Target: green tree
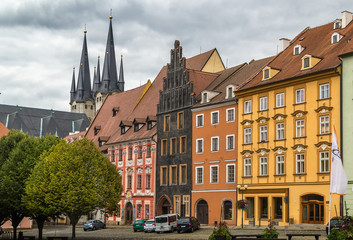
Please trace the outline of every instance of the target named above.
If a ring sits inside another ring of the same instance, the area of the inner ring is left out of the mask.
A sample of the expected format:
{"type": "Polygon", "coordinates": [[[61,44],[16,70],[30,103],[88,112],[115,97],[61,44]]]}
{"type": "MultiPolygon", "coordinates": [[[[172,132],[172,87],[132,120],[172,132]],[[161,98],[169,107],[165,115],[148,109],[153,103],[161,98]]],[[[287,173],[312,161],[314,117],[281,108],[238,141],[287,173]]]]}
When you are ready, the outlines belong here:
{"type": "Polygon", "coordinates": [[[63,141],[56,145],[52,152],[36,165],[28,184],[28,194],[30,190],[37,193],[40,200],[39,204],[47,207],[49,212],[63,212],[68,216],[72,225],[72,238],[75,238],[75,227],[78,221],[81,216],[88,213],[97,207],[112,212],[117,210],[122,188],[119,175],[115,166],[111,164],[108,158],[100,152],[93,142],[84,138],[78,141],[69,144],[63,141]]]}

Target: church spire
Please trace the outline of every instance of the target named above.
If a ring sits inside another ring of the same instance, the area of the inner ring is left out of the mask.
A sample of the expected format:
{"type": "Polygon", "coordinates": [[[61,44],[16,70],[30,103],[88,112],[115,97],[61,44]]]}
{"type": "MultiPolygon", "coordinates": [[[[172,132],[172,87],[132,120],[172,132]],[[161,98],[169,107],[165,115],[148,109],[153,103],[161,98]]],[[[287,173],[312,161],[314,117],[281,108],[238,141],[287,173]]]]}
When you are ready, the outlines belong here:
{"type": "Polygon", "coordinates": [[[123,64],[123,55],[121,55],[120,71],[119,75],[118,88],[122,93],[124,90],[124,83],[125,85],[124,79],[123,64]]]}
{"type": "Polygon", "coordinates": [[[87,45],[86,34],[87,32],[85,28],[84,33],[84,38],[81,57],[79,72],[78,79],[78,84],[77,91],[78,95],[76,95],[76,101],[85,101],[88,99],[93,99],[92,97],[91,88],[91,84],[89,66],[88,54],[87,45]]]}
{"type": "Polygon", "coordinates": [[[101,89],[102,92],[109,92],[114,90],[118,87],[117,85],[118,81],[116,64],[115,53],[112,24],[112,16],[110,16],[110,21],[108,35],[106,47],[104,63],[103,68],[102,80],[101,89]]]}
{"type": "Polygon", "coordinates": [[[73,67],[73,72],[72,81],[70,95],[70,103],[75,100],[76,90],[75,83],[76,85],[75,80],[75,67],[73,67]]]}
{"type": "Polygon", "coordinates": [[[100,56],[98,56],[98,60],[97,67],[95,67],[94,72],[93,91],[93,96],[100,88],[101,83],[100,80],[100,56]]]}

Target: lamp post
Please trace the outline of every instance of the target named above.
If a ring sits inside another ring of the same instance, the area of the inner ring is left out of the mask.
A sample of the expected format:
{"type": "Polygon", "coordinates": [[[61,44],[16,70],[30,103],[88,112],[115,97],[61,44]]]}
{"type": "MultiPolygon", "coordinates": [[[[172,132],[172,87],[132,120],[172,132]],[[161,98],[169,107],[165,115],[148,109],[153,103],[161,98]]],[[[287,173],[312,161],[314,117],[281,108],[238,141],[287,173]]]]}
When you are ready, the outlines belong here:
{"type": "MultiPolygon", "coordinates": [[[[246,191],[248,187],[247,185],[241,186],[243,185],[238,184],[237,187],[237,189],[241,192],[242,196],[242,201],[244,201],[243,195],[244,191],[246,191]]],[[[241,208],[242,210],[242,223],[241,228],[243,228],[243,210],[245,209],[241,208]]]]}

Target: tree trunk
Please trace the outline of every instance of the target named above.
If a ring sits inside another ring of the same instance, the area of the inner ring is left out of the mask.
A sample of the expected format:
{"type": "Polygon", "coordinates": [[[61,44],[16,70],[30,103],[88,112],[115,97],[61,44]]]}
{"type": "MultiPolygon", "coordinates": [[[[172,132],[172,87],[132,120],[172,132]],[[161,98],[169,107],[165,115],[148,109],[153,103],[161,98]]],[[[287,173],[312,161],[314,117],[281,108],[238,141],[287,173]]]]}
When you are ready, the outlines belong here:
{"type": "Polygon", "coordinates": [[[46,219],[42,217],[39,217],[35,218],[35,219],[37,223],[38,231],[39,240],[42,240],[43,234],[43,229],[45,220],[46,219]]]}
{"type": "Polygon", "coordinates": [[[23,215],[21,214],[15,213],[11,215],[11,220],[13,228],[13,240],[17,240],[17,228],[21,221],[22,221],[23,217],[23,215]]]}
{"type": "Polygon", "coordinates": [[[75,229],[77,223],[81,216],[81,215],[82,214],[78,215],[74,213],[69,213],[71,214],[67,214],[70,219],[70,222],[72,226],[72,239],[75,239],[76,238],[76,234],[75,229]]]}

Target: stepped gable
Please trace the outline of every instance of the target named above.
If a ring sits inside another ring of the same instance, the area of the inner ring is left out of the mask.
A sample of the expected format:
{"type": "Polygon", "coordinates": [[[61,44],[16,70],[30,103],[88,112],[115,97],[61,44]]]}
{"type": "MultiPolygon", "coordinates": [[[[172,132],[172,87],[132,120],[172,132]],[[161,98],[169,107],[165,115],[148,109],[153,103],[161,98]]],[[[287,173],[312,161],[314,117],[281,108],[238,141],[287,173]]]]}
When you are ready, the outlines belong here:
{"type": "Polygon", "coordinates": [[[332,22],[327,24],[313,28],[309,28],[305,29],[292,40],[286,49],[278,54],[268,65],[271,68],[279,69],[281,71],[269,80],[262,81],[262,72],[259,74],[246,84],[239,89],[241,90],[273,83],[275,82],[287,80],[328,70],[332,70],[336,68],[340,65],[340,61],[339,56],[346,53],[353,51],[353,41],[351,41],[353,34],[353,25],[351,21],[345,28],[333,29],[334,23],[332,22]],[[308,54],[322,60],[311,69],[301,70],[302,64],[302,57],[308,54]],[[331,45],[331,37],[333,33],[339,33],[342,37],[339,42],[331,45]],[[293,48],[299,43],[304,49],[299,55],[293,55],[293,48]]]}

